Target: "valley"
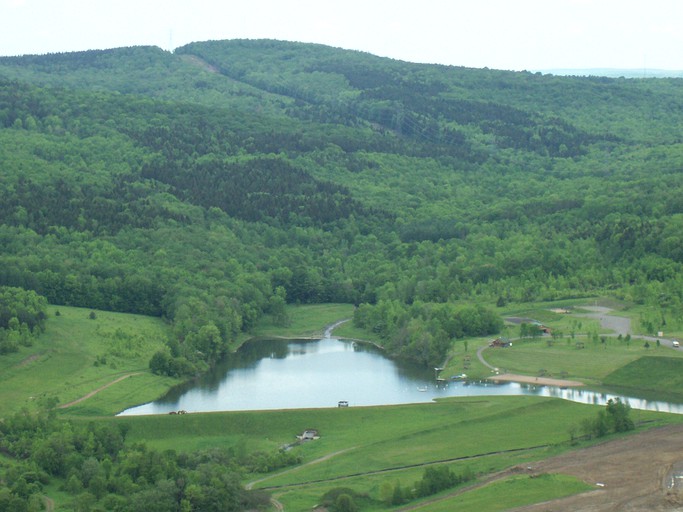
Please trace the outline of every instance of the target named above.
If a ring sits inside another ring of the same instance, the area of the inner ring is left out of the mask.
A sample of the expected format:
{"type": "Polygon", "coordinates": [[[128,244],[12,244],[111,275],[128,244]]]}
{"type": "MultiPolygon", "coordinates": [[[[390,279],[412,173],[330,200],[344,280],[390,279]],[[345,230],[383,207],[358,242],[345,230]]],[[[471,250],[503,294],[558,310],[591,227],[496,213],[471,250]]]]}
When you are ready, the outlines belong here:
{"type": "MultiPolygon", "coordinates": [[[[158,399],[239,355],[242,346],[275,338],[317,339],[337,320],[334,336],[381,348],[383,357],[425,370],[481,382],[501,374],[582,383],[584,388],[657,402],[683,403],[682,353],[672,343],[683,338],[682,79],[570,76],[410,63],[321,45],[268,40],[192,42],[171,52],[150,45],[0,59],[0,511],[69,510],[162,511],[222,510],[497,510],[555,505],[576,510],[653,509],[677,506],[678,492],[657,485],[678,461],[665,452],[667,436],[677,437],[682,415],[628,408],[624,403],[581,404],[544,396],[444,396],[431,403],[333,407],[343,397],[333,396],[326,407],[116,417],[120,411],[158,399]],[[309,428],[319,432],[318,439],[281,450],[309,428]],[[488,347],[495,338],[512,340],[512,347],[488,347]]],[[[304,368],[291,380],[305,388],[308,375],[304,368]]]]}

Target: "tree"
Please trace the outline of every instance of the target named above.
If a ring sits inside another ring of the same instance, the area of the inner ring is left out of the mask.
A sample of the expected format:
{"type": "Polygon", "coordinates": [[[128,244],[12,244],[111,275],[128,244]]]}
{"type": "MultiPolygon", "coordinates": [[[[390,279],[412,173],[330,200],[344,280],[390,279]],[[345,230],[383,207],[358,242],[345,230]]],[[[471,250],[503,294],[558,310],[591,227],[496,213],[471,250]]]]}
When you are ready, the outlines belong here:
{"type": "Polygon", "coordinates": [[[335,512],[357,512],[359,509],[352,497],[348,494],[340,494],[337,498],[335,502],[334,509],[335,512]]]}
{"type": "Polygon", "coordinates": [[[171,361],[171,357],[166,350],[162,350],[155,353],[150,360],[149,365],[150,370],[155,374],[160,375],[164,375],[168,374],[170,359],[171,361]]]}
{"type": "Polygon", "coordinates": [[[394,486],[391,502],[391,506],[401,505],[407,501],[406,494],[403,490],[399,481],[398,480],[394,486]]]}
{"type": "Polygon", "coordinates": [[[269,305],[269,311],[273,318],[273,323],[277,326],[283,327],[289,325],[290,321],[286,307],[286,291],[284,287],[278,286],[275,290],[275,294],[270,298],[269,305]]]}
{"type": "Polygon", "coordinates": [[[630,411],[631,409],[629,405],[624,403],[618,398],[614,399],[609,399],[607,403],[607,411],[610,415],[614,432],[623,432],[635,429],[634,423],[630,417],[630,411]]]}

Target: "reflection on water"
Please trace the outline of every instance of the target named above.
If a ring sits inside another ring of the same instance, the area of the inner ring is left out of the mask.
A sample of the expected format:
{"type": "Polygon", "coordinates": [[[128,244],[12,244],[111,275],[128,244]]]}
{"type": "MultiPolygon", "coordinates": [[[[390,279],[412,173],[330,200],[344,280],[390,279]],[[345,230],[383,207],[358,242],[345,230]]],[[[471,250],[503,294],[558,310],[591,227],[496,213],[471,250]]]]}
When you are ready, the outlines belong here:
{"type": "Polygon", "coordinates": [[[339,401],[348,401],[351,406],[430,402],[436,398],[456,396],[529,395],[561,398],[583,403],[603,405],[611,398],[619,397],[634,408],[683,414],[683,405],[594,392],[580,388],[561,388],[514,383],[471,382],[446,378],[444,382],[435,382],[435,371],[390,360],[374,347],[335,339],[326,338],[318,341],[290,340],[261,340],[249,343],[198,380],[177,387],[160,400],[126,410],[122,415],[157,414],[180,410],[191,412],[335,407],[339,401]]]}

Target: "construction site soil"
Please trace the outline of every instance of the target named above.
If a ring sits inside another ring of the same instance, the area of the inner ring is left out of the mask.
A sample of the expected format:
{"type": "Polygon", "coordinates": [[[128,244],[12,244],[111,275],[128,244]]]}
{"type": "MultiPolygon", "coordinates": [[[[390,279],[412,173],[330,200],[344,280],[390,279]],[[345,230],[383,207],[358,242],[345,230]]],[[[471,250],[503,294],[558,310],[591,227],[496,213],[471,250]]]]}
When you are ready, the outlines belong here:
{"type": "Polygon", "coordinates": [[[565,498],[525,507],[515,508],[514,512],[581,511],[586,512],[683,511],[683,493],[680,486],[683,481],[683,425],[672,425],[625,437],[544,460],[519,470],[529,472],[530,476],[545,473],[559,473],[573,475],[594,486],[596,490],[565,498]]]}

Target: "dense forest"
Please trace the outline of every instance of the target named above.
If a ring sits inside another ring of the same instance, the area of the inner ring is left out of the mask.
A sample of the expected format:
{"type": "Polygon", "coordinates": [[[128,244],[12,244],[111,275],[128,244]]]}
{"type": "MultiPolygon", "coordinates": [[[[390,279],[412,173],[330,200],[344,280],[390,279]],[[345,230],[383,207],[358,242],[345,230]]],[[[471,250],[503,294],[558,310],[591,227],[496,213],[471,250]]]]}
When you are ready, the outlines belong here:
{"type": "Polygon", "coordinates": [[[286,323],[285,303],[347,302],[358,305],[355,324],[379,334],[392,354],[438,365],[460,337],[497,332],[496,304],[608,294],[637,302],[654,304],[679,317],[683,291],[683,140],[683,89],[681,79],[573,77],[407,63],[318,45],[267,41],[236,40],[188,44],[172,53],[151,46],[0,59],[0,285],[34,292],[51,303],[161,316],[173,324],[174,337],[153,362],[154,371],[176,375],[191,375],[224,356],[240,333],[249,332],[264,314],[286,323]]]}

